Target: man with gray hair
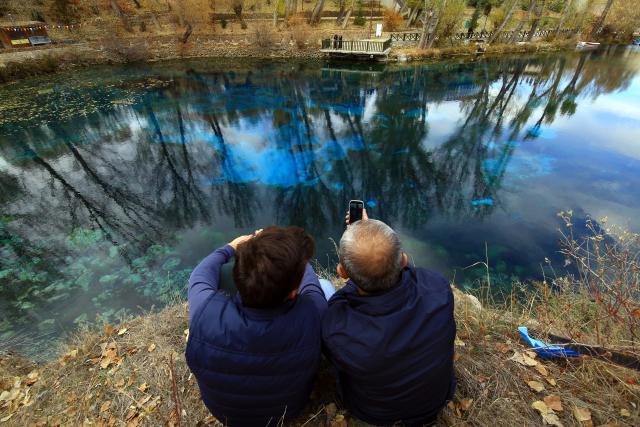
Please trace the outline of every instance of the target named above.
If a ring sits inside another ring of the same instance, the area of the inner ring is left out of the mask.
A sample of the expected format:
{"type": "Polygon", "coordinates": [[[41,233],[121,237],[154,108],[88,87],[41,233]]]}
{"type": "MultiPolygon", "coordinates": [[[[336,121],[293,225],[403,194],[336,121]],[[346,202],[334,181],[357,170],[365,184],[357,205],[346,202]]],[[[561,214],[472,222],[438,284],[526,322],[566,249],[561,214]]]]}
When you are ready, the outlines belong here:
{"type": "Polygon", "coordinates": [[[362,220],[348,225],[340,241],[338,273],[348,283],[331,298],[323,322],[323,340],[326,354],[337,370],[338,399],[353,415],[368,423],[378,425],[426,425],[434,423],[440,410],[453,396],[455,385],[453,362],[456,327],[453,312],[454,305],[452,292],[448,282],[442,275],[430,270],[407,265],[407,255],[403,253],[399,237],[389,226],[378,220],[369,219],[364,211],[362,220]]]}

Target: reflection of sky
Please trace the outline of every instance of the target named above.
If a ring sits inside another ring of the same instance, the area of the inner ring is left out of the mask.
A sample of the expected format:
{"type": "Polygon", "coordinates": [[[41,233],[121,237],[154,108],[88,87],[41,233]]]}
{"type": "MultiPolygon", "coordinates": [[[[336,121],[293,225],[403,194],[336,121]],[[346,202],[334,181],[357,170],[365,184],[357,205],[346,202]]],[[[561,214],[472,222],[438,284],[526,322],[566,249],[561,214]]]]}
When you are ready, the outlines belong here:
{"type": "MultiPolygon", "coordinates": [[[[529,103],[529,116],[516,137],[509,130],[515,115],[525,107],[532,87],[530,78],[520,83],[505,114],[502,134],[490,135],[496,116],[475,127],[469,116],[478,85],[470,84],[468,68],[459,88],[454,73],[442,72],[433,64],[422,82],[427,89],[420,91],[420,84],[392,86],[394,79],[385,80],[374,89],[335,78],[323,79],[314,87],[315,73],[299,76],[295,92],[271,74],[254,74],[252,85],[230,83],[228,89],[215,84],[207,95],[207,75],[198,81],[203,87],[176,86],[171,93],[149,91],[151,114],[145,105],[119,105],[109,112],[63,123],[93,172],[108,183],[100,185],[70,153],[54,126],[43,126],[41,133],[32,133],[30,144],[79,194],[100,208],[96,212],[113,215],[109,227],[123,226],[126,233],[113,239],[123,243],[133,236],[171,246],[171,234],[180,232],[187,239],[175,244],[186,268],[191,266],[212,248],[237,234],[272,223],[305,225],[316,237],[318,258],[326,264],[334,249],[328,238],[340,239],[343,210],[350,198],[364,199],[372,216],[382,218],[400,231],[407,250],[416,264],[434,267],[460,282],[473,274],[463,268],[485,258],[485,241],[491,265],[507,278],[538,276],[540,261],[557,253],[557,211],[573,209],[577,216],[608,216],[614,222],[640,228],[640,80],[637,76],[625,89],[594,96],[587,90],[576,98],[577,108],[573,116],[556,115],[553,123],[544,123],[535,133],[532,128],[544,110],[545,102],[529,103]],[[142,206],[119,205],[124,195],[143,202],[142,206]],[[154,230],[135,228],[148,222],[159,222],[154,230]],[[427,86],[439,80],[442,87],[427,86]],[[241,221],[237,216],[249,212],[241,221]]],[[[82,213],[82,203],[72,199],[75,193],[62,191],[49,171],[29,159],[21,145],[0,135],[0,171],[19,178],[23,194],[1,208],[0,215],[34,219],[23,227],[26,239],[36,240],[49,232],[64,235],[68,227],[96,227],[84,216],[70,217],[69,211],[82,213]]],[[[489,102],[500,93],[501,77],[490,84],[489,102]]],[[[573,70],[568,67],[559,87],[567,84],[573,70]]]]}
{"type": "Polygon", "coordinates": [[[585,100],[581,103],[575,115],[570,118],[560,119],[554,122],[553,126],[566,134],[579,135],[580,145],[592,147],[604,151],[613,151],[640,161],[640,78],[636,77],[628,89],[623,92],[619,92],[597,98],[593,102],[585,100]]]}

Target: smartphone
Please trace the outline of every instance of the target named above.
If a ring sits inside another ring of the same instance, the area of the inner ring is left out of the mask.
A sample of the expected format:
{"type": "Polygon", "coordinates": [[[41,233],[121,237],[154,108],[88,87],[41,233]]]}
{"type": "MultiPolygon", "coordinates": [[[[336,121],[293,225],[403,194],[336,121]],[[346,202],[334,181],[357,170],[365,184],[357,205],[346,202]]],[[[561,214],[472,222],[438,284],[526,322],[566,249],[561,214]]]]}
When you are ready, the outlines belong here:
{"type": "Polygon", "coordinates": [[[355,222],[361,220],[363,216],[364,202],[360,200],[350,200],[349,205],[349,222],[350,224],[355,222]]]}

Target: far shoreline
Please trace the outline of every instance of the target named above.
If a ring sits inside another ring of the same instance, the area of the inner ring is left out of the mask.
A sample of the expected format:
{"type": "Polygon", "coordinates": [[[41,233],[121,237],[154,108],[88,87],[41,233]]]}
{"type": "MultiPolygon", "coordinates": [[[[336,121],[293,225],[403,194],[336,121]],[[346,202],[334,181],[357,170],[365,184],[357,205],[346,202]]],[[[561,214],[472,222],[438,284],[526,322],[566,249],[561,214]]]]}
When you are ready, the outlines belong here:
{"type": "MultiPolygon", "coordinates": [[[[222,42],[210,38],[208,47],[197,50],[188,46],[180,51],[180,43],[174,36],[150,44],[148,40],[140,40],[127,46],[106,46],[97,42],[49,49],[42,49],[26,52],[25,59],[20,61],[10,60],[3,62],[6,56],[21,52],[8,52],[0,53],[0,87],[33,77],[38,77],[66,71],[80,70],[104,65],[147,64],[157,64],[165,62],[200,59],[207,60],[215,59],[232,60],[244,59],[249,60],[305,60],[311,63],[318,61],[330,61],[337,64],[341,62],[353,64],[359,62],[351,61],[331,60],[320,52],[319,47],[307,47],[300,49],[295,46],[285,45],[266,49],[250,45],[240,46],[218,45],[222,42]]],[[[435,62],[459,58],[471,61],[508,55],[546,53],[551,52],[570,51],[575,49],[576,39],[549,42],[534,42],[520,45],[508,44],[487,45],[484,52],[478,52],[476,46],[466,45],[444,48],[419,49],[415,47],[394,47],[385,61],[358,61],[363,64],[398,64],[420,62],[435,62]]],[[[196,41],[203,41],[197,36],[196,41]]]]}

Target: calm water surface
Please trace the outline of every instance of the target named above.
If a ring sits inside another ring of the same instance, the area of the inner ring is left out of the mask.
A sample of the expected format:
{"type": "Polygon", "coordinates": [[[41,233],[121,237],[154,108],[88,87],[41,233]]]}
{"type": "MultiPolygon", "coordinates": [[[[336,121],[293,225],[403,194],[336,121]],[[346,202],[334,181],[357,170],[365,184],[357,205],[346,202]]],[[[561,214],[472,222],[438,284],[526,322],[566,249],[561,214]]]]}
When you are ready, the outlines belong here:
{"type": "Polygon", "coordinates": [[[399,66],[274,62],[234,63],[210,60],[136,67],[104,68],[21,82],[0,89],[0,350],[13,349],[44,358],[56,340],[85,323],[116,320],[161,305],[183,293],[191,267],[214,248],[247,231],[270,224],[305,226],[317,238],[317,262],[326,267],[336,263],[332,241],[341,235],[344,212],[349,198],[364,199],[372,216],[383,219],[401,232],[405,249],[416,264],[435,267],[462,286],[472,286],[482,272],[480,267],[464,268],[485,258],[485,245],[496,282],[508,287],[513,281],[539,278],[546,256],[561,266],[557,253],[558,210],[573,209],[577,224],[586,217],[604,217],[637,230],[640,226],[640,52],[620,47],[594,52],[399,66]]]}

